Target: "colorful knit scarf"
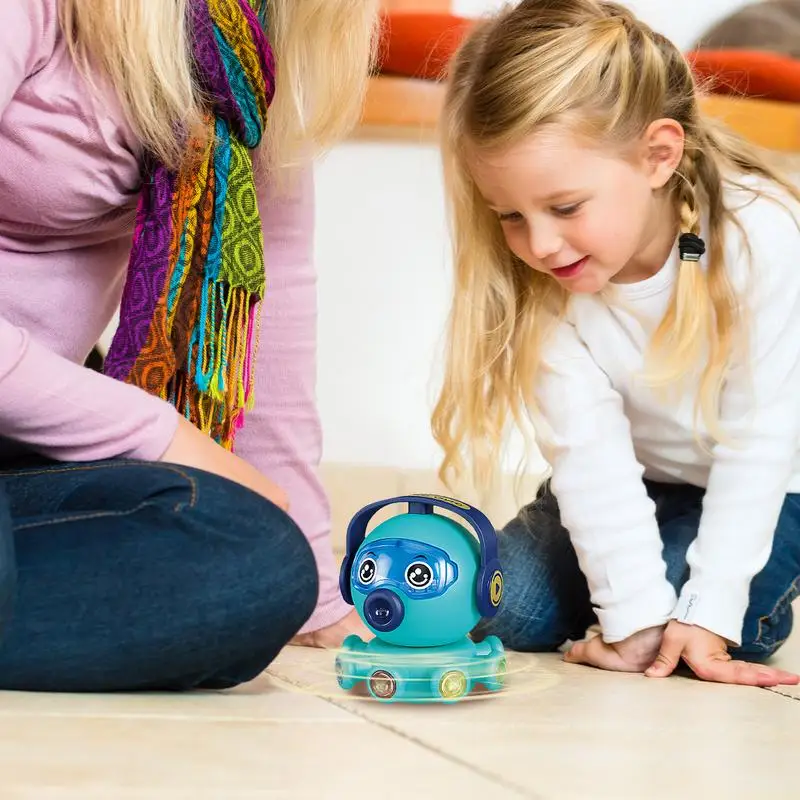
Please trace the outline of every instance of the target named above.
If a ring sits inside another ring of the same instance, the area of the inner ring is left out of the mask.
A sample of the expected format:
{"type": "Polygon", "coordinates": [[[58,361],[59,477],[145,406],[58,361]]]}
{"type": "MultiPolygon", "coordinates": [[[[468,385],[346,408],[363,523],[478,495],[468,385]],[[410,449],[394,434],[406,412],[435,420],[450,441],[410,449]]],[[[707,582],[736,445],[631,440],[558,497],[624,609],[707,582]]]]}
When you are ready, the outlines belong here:
{"type": "Polygon", "coordinates": [[[253,367],[258,340],[258,305],[266,290],[263,239],[250,150],[261,142],[275,86],[274,58],[266,34],[265,3],[258,0],[188,0],[196,77],[211,103],[207,113],[205,135],[189,138],[190,157],[177,173],[152,159],[147,164],[138,207],[127,278],[121,303],[120,323],[104,365],[106,374],[139,387],[174,404],[194,424],[230,450],[245,409],[253,407],[253,367]]]}

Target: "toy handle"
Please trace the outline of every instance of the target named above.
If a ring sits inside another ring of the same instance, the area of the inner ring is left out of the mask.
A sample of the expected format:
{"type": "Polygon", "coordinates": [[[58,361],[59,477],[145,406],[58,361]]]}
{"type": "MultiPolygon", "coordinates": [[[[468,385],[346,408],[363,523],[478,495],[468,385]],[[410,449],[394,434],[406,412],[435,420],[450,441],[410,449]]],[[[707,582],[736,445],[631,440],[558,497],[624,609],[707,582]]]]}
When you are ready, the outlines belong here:
{"type": "Polygon", "coordinates": [[[482,567],[497,560],[497,544],[495,527],[483,512],[461,501],[439,495],[427,494],[399,496],[375,502],[366,506],[351,520],[347,535],[347,553],[353,554],[364,538],[369,521],[376,512],[384,507],[398,503],[407,502],[409,506],[409,513],[432,514],[434,506],[445,508],[452,511],[468,521],[475,530],[482,544],[481,553],[482,567]]]}

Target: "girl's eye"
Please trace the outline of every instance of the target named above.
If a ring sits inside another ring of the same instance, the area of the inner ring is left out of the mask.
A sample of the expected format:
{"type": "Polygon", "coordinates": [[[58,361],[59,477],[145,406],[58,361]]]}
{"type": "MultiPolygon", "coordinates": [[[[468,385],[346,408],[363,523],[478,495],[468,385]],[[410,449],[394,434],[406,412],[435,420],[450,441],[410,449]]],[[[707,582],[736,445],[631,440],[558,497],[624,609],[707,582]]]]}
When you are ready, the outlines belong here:
{"type": "Polygon", "coordinates": [[[584,204],[582,202],[566,206],[557,207],[553,209],[555,213],[559,216],[566,217],[574,215],[582,206],[584,204]]]}
{"type": "Polygon", "coordinates": [[[508,213],[498,214],[498,219],[502,222],[517,222],[522,219],[522,215],[517,212],[510,212],[508,213]]]}

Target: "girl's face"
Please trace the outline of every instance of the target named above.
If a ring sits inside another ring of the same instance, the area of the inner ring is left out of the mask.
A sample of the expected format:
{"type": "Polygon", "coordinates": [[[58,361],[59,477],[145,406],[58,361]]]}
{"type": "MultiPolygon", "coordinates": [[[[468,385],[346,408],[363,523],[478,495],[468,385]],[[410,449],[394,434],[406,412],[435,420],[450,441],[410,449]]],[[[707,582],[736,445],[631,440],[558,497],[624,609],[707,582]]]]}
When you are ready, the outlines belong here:
{"type": "Polygon", "coordinates": [[[639,281],[656,273],[667,260],[678,232],[675,214],[662,189],[673,173],[683,153],[682,128],[668,119],[659,127],[655,122],[628,158],[579,144],[577,140],[554,128],[545,129],[499,154],[476,153],[470,164],[472,175],[485,201],[498,218],[510,250],[533,269],[550,275],[570,292],[597,293],[611,281],[626,283],[639,281]]]}

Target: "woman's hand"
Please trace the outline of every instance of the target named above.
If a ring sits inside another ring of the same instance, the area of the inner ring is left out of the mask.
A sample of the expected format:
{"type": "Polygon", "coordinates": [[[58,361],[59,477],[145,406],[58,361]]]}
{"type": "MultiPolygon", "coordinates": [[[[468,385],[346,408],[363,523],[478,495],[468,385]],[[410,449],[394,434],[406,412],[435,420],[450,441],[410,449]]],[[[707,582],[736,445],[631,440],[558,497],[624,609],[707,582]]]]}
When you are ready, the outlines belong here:
{"type": "Polygon", "coordinates": [[[336,649],[340,647],[347,636],[353,634],[357,634],[365,641],[374,638],[374,634],[362,621],[354,608],[348,615],[338,622],[328,627],[315,631],[298,635],[291,640],[290,644],[294,645],[330,649],[336,649]]]}
{"type": "Polygon", "coordinates": [[[642,630],[619,642],[611,644],[605,643],[600,635],[585,641],[575,643],[565,655],[564,660],[570,663],[584,664],[607,670],[630,672],[643,672],[652,664],[660,649],[664,626],[657,626],[642,630]]]}
{"type": "Polygon", "coordinates": [[[698,677],[708,681],[755,686],[775,686],[781,684],[798,684],[800,676],[779,669],[732,659],[727,650],[727,644],[725,639],[702,627],[690,625],[673,620],[667,625],[659,652],[645,673],[649,677],[666,677],[672,674],[681,658],[698,677]]]}
{"type": "Polygon", "coordinates": [[[285,511],[289,508],[288,498],[285,492],[248,463],[216,443],[210,437],[199,430],[184,417],[179,417],[178,427],[172,441],[160,461],[199,469],[221,476],[246,487],[259,494],[285,511]]]}

